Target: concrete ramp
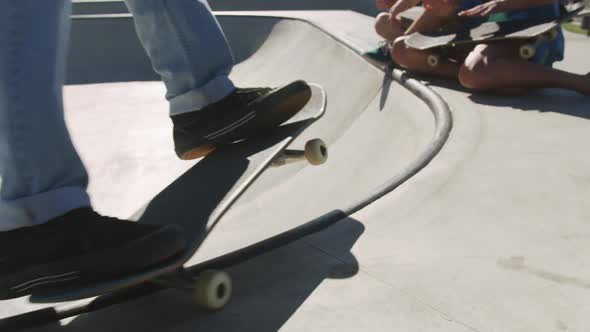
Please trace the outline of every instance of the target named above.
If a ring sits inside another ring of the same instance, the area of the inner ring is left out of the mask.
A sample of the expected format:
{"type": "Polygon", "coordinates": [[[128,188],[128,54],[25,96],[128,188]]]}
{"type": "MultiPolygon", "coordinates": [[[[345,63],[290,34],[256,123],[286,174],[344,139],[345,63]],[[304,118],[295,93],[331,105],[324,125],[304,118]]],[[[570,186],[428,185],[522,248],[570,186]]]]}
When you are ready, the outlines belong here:
{"type": "MultiPolygon", "coordinates": [[[[208,2],[214,11],[224,11],[229,10],[233,11],[256,10],[352,10],[369,15],[376,15],[378,11],[373,0],[325,0],[321,1],[305,0],[296,1],[288,0],[275,0],[271,1],[259,0],[217,0],[208,2]]],[[[100,14],[127,13],[128,11],[123,0],[73,0],[73,13],[77,15],[86,14],[100,14]]]]}
{"type": "MultiPolygon", "coordinates": [[[[371,66],[358,54],[380,41],[372,32],[372,19],[350,11],[224,13],[219,17],[239,62],[231,76],[241,86],[276,85],[301,78],[324,85],[329,97],[326,116],[311,127],[295,145],[313,137],[323,137],[330,146],[330,162],[320,167],[296,165],[267,171],[222,220],[192,262],[196,263],[246,246],[309,221],[322,222],[328,212],[338,211],[347,216],[328,229],[230,269],[235,283],[234,299],[222,312],[209,313],[195,306],[188,295],[172,289],[63,322],[61,326],[44,327],[33,331],[411,331],[587,331],[590,324],[590,278],[588,260],[590,158],[581,147],[590,139],[589,98],[558,90],[540,91],[518,99],[469,94],[453,83],[430,80],[421,81],[397,70],[385,73],[371,66]]],[[[125,15],[75,17],[66,94],[67,121],[91,177],[90,192],[95,206],[104,213],[126,218],[196,163],[177,160],[172,151],[171,130],[161,83],[157,82],[132,31],[132,20],[125,15]]],[[[566,35],[573,47],[562,67],[580,72],[587,67],[588,41],[585,37],[566,35]]],[[[39,308],[22,299],[1,303],[0,317],[39,308]]]]}
{"type": "MultiPolygon", "coordinates": [[[[435,120],[428,105],[380,71],[367,63],[355,50],[313,23],[293,18],[262,17],[227,14],[220,19],[238,63],[231,76],[239,86],[275,86],[297,79],[302,79],[322,85],[329,95],[327,114],[303,134],[292,146],[297,148],[310,138],[321,137],[330,147],[330,161],[319,168],[298,164],[269,170],[254,184],[220,223],[194,259],[195,263],[257,242],[300,225],[334,210],[359,209],[401,183],[404,177],[375,195],[375,191],[396,175],[415,172],[425,164],[409,168],[413,161],[424,155],[435,131],[435,120]]],[[[177,160],[172,150],[171,123],[168,118],[162,82],[149,81],[153,73],[145,67],[147,62],[136,39],[131,37],[132,21],[128,16],[112,16],[75,17],[68,75],[70,83],[65,89],[66,115],[76,146],[89,170],[91,180],[89,189],[95,209],[105,214],[127,218],[196,163],[177,160]]],[[[364,227],[358,222],[343,220],[360,230],[364,227]]],[[[319,250],[303,245],[309,251],[323,256],[319,250]]],[[[427,159],[433,158],[435,151],[426,151],[427,159]]],[[[187,191],[178,199],[190,197],[191,192],[187,191]]],[[[345,249],[349,250],[355,239],[351,239],[345,249]]],[[[360,19],[366,19],[360,14],[351,14],[360,19]]],[[[72,325],[87,323],[82,319],[72,325]]],[[[136,309],[141,310],[142,304],[138,301],[136,309]]],[[[298,259],[307,260],[307,253],[298,259]]]]}
{"type": "MultiPolygon", "coordinates": [[[[239,86],[276,86],[300,78],[321,84],[327,90],[329,101],[326,115],[293,144],[297,148],[310,138],[321,137],[329,144],[331,155],[327,166],[313,167],[297,164],[267,171],[236,205],[215,233],[225,234],[225,228],[237,238],[230,241],[210,240],[211,245],[222,244],[220,251],[227,251],[295,226],[332,210],[339,209],[371,193],[393,175],[402,172],[409,162],[416,158],[433,137],[435,121],[427,105],[365,61],[353,50],[319,28],[303,20],[233,15],[220,17],[238,63],[231,76],[239,86]]],[[[68,120],[78,148],[89,169],[91,180],[90,191],[96,208],[103,213],[124,217],[129,216],[195,163],[177,160],[172,151],[171,124],[167,117],[161,82],[138,82],[90,83],[94,81],[109,81],[107,66],[118,65],[134,60],[105,56],[97,66],[105,66],[102,71],[87,65],[84,78],[89,84],[66,86],[66,103],[68,110],[68,120]]],[[[116,79],[130,81],[147,76],[134,77],[139,70],[131,70],[126,73],[118,71],[116,79]]],[[[80,72],[71,69],[70,80],[80,76],[80,72]]],[[[101,24],[99,18],[92,18],[94,26],[101,24]]],[[[107,49],[117,49],[116,44],[107,49]]]]}

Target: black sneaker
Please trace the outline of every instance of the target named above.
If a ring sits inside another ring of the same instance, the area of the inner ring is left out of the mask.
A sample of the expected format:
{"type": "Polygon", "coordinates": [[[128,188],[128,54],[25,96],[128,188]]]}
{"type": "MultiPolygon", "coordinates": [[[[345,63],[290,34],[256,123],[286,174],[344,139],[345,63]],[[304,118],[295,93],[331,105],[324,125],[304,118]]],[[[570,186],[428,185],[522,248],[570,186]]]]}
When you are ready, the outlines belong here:
{"type": "Polygon", "coordinates": [[[214,150],[218,145],[230,143],[263,134],[265,130],[277,127],[291,118],[306,105],[311,97],[311,89],[308,84],[302,81],[296,81],[278,89],[264,88],[236,89],[233,93],[216,103],[212,104],[201,110],[173,116],[175,151],[180,158],[184,160],[195,159],[206,155],[214,150]]]}
{"type": "Polygon", "coordinates": [[[187,247],[187,242],[178,226],[160,226],[139,224],[102,216],[88,208],[81,208],[72,211],[45,224],[0,233],[0,299],[7,299],[25,296],[44,288],[58,287],[63,284],[80,285],[107,280],[134,272],[139,272],[149,267],[163,263],[182,252],[187,247]]]}

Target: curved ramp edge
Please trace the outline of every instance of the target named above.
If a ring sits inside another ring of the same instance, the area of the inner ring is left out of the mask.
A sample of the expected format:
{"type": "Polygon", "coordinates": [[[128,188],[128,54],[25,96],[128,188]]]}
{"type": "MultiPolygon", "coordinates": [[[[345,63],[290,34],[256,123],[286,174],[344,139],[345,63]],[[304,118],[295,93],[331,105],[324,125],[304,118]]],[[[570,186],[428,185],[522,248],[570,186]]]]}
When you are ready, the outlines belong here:
{"type": "MultiPolygon", "coordinates": [[[[347,216],[369,205],[393,190],[410,178],[415,175],[429,163],[443,147],[447,140],[452,129],[452,114],[448,103],[435,91],[418,80],[407,76],[402,70],[392,69],[386,74],[417,97],[429,107],[435,123],[432,139],[418,156],[406,166],[404,170],[374,189],[370,195],[351,204],[342,210],[347,216]]],[[[357,29],[360,27],[366,27],[369,20],[367,16],[348,11],[331,11],[325,12],[303,11],[299,12],[295,11],[255,11],[251,12],[218,12],[220,16],[237,17],[260,17],[297,20],[305,22],[322,31],[353,51],[360,57],[363,51],[378,40],[372,30],[357,29]],[[344,16],[349,24],[345,25],[341,24],[344,16]]],[[[370,63],[366,62],[367,67],[374,67],[370,63]]],[[[382,91],[387,88],[383,85],[381,93],[387,93],[382,91]]]]}
{"type": "MultiPolygon", "coordinates": [[[[197,265],[193,267],[194,272],[210,268],[221,268],[230,266],[261,254],[270,250],[284,245],[328,227],[338,222],[346,220],[350,215],[361,210],[392,191],[428,165],[444,145],[452,128],[452,121],[448,106],[437,94],[417,81],[406,77],[400,71],[393,71],[390,78],[399,83],[424,102],[429,108],[432,113],[435,124],[435,129],[430,142],[426,146],[413,161],[406,165],[403,170],[377,187],[367,196],[353,201],[295,228],[241,249],[197,265]]],[[[145,289],[141,288],[103,298],[83,308],[67,309],[62,312],[68,316],[77,315],[89,311],[93,311],[119,302],[126,301],[135,296],[143,296],[157,290],[156,286],[145,289]]],[[[366,108],[384,88],[377,84],[377,88],[370,86],[367,91],[374,91],[369,96],[368,100],[364,102],[366,108]]],[[[368,71],[376,71],[369,63],[365,63],[368,71]]],[[[352,50],[357,51],[349,44],[343,44],[352,50]]],[[[340,38],[330,35],[335,39],[342,43],[340,38]]],[[[323,28],[315,26],[328,34],[323,28]]],[[[338,140],[338,137],[333,137],[333,141],[338,140]]],[[[358,59],[361,59],[357,52],[358,59]]]]}

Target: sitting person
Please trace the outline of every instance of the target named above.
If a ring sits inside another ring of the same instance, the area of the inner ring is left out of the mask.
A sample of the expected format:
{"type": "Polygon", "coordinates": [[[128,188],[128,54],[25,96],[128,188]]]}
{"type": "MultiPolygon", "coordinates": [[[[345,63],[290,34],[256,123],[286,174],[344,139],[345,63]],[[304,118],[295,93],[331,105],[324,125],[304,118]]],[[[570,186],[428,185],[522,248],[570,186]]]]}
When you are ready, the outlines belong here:
{"type": "MultiPolygon", "coordinates": [[[[519,49],[523,42],[511,41],[476,45],[468,55],[458,53],[441,60],[435,68],[426,63],[431,52],[412,49],[405,45],[406,36],[398,37],[392,45],[391,54],[395,62],[407,70],[444,77],[457,78],[464,87],[478,91],[491,91],[507,94],[520,94],[535,88],[563,88],[573,90],[590,96],[590,76],[573,74],[552,68],[553,63],[563,59],[564,47],[563,33],[559,30],[558,37],[541,45],[532,59],[526,61],[519,56],[519,49]]],[[[458,0],[424,0],[425,9],[424,19],[428,18],[427,24],[420,25],[421,17],[414,25],[418,25],[422,30],[407,31],[406,35],[415,31],[425,32],[437,30],[435,24],[446,24],[460,17],[479,19],[493,15],[496,21],[499,13],[502,20],[509,20],[535,18],[548,19],[560,17],[559,1],[549,0],[494,0],[490,1],[458,0]]]]}
{"type": "MultiPolygon", "coordinates": [[[[387,62],[391,62],[391,47],[394,41],[399,37],[417,32],[431,32],[445,27],[452,22],[451,17],[456,17],[455,12],[443,13],[439,11],[443,8],[436,7],[435,10],[426,10],[420,14],[414,22],[409,26],[404,26],[400,14],[420,4],[423,1],[417,0],[377,0],[376,4],[379,9],[387,11],[378,15],[375,22],[375,30],[377,34],[384,38],[384,43],[377,48],[366,53],[371,59],[382,63],[387,62]]],[[[454,8],[452,4],[453,0],[437,0],[443,3],[450,3],[445,7],[454,8]]],[[[427,2],[423,2],[428,6],[433,6],[427,2]]]]}
{"type": "Polygon", "coordinates": [[[402,26],[401,21],[398,15],[407,10],[419,4],[421,0],[377,0],[377,8],[387,11],[378,15],[375,22],[375,29],[377,33],[386,40],[392,42],[397,38],[405,34],[405,30],[402,26]]]}

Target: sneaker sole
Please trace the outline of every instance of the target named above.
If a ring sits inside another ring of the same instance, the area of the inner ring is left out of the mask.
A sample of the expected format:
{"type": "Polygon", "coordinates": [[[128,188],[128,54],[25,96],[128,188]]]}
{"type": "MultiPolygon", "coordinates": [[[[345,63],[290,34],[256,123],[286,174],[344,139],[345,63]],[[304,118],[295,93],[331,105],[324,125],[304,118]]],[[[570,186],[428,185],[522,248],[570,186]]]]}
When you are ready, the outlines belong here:
{"type": "Polygon", "coordinates": [[[180,157],[181,160],[192,160],[204,157],[216,150],[217,146],[212,144],[206,144],[199,147],[195,148],[194,148],[182,154],[180,157]]]}

